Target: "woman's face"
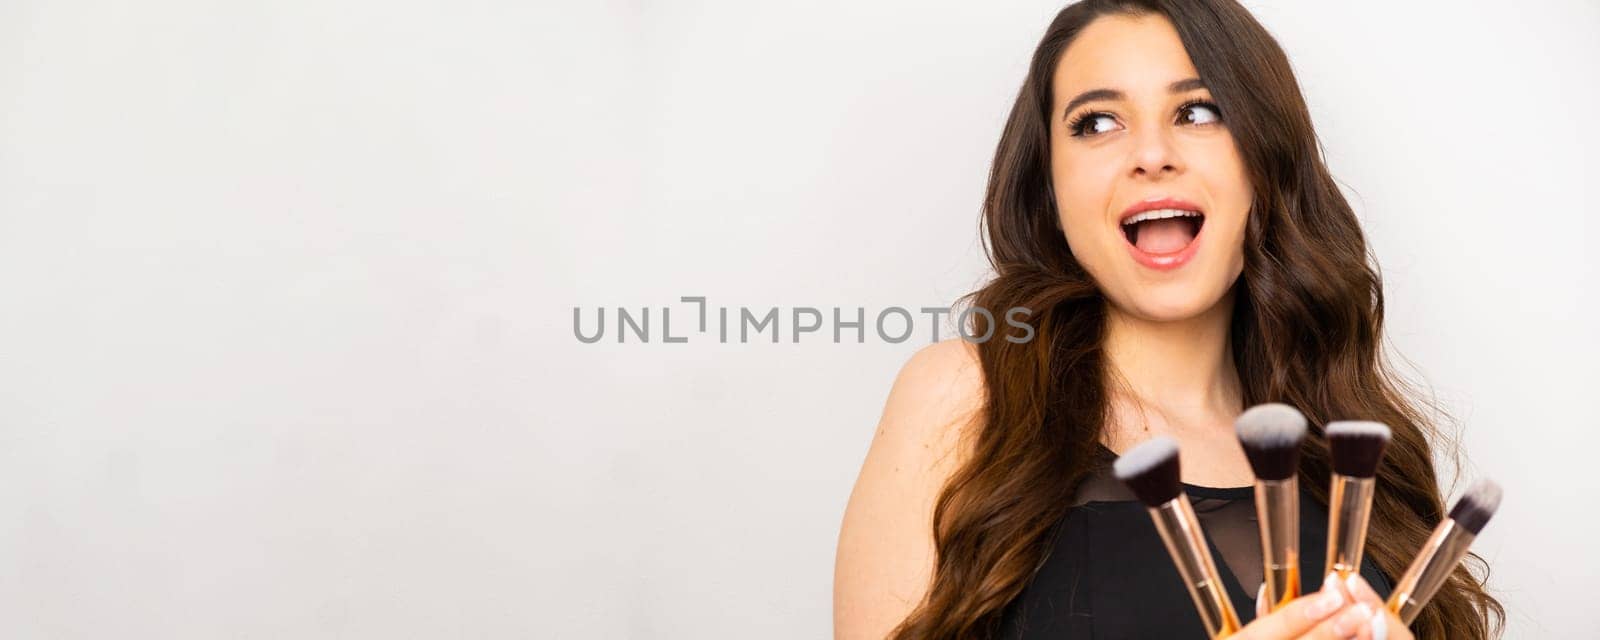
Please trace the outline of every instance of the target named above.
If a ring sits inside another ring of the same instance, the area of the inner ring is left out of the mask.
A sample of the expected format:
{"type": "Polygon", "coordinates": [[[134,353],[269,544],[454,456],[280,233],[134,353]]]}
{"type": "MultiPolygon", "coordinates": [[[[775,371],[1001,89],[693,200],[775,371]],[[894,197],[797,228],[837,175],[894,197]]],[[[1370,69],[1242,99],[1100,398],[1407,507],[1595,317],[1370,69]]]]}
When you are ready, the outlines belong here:
{"type": "Polygon", "coordinates": [[[1171,23],[1164,16],[1102,16],[1083,29],[1062,55],[1053,78],[1051,157],[1053,186],[1062,228],[1073,255],[1086,268],[1115,308],[1146,320],[1169,321],[1195,317],[1216,306],[1242,272],[1243,235],[1253,192],[1234,141],[1171,23]]]}

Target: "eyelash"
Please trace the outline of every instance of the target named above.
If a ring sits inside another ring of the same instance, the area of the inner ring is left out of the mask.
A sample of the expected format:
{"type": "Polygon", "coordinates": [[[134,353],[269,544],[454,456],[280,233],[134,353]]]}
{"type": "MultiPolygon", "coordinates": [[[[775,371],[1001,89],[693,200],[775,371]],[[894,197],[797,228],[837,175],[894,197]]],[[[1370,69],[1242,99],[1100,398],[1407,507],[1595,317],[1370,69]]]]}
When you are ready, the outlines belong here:
{"type": "MultiPolygon", "coordinates": [[[[1223,120],[1220,108],[1212,101],[1201,99],[1194,99],[1183,103],[1178,109],[1179,114],[1189,109],[1197,106],[1206,108],[1212,111],[1216,118],[1216,123],[1221,123],[1223,120]]],[[[1212,123],[1202,123],[1206,125],[1212,123]]]]}
{"type": "MultiPolygon", "coordinates": [[[[1112,117],[1110,113],[1099,111],[1091,111],[1079,115],[1071,120],[1068,124],[1068,130],[1073,137],[1088,137],[1100,134],[1086,132],[1083,127],[1092,120],[1099,117],[1112,117]]],[[[1181,114],[1187,110],[1197,106],[1207,108],[1217,115],[1217,124],[1223,121],[1221,111],[1215,103],[1208,100],[1194,99],[1181,104],[1176,111],[1181,114]]],[[[1203,123],[1199,126],[1212,123],[1203,123]]]]}

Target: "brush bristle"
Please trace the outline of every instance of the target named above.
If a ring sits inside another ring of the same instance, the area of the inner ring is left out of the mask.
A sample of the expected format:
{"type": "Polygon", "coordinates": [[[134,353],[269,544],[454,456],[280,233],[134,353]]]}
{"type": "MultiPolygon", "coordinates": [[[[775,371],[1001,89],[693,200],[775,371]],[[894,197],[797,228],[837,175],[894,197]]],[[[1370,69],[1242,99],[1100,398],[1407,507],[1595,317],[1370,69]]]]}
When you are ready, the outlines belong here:
{"type": "Polygon", "coordinates": [[[1450,511],[1449,517],[1475,535],[1480,532],[1499,507],[1502,496],[1502,488],[1492,480],[1485,478],[1477,481],[1467,489],[1450,511]]]}
{"type": "Polygon", "coordinates": [[[1272,481],[1281,481],[1295,476],[1299,461],[1300,445],[1307,431],[1307,421],[1299,411],[1288,405],[1277,403],[1269,403],[1252,407],[1241,414],[1236,420],[1236,431],[1257,479],[1272,481]]]}
{"type": "Polygon", "coordinates": [[[1178,445],[1174,439],[1164,436],[1158,436],[1147,441],[1126,452],[1113,463],[1113,471],[1117,478],[1127,485],[1142,502],[1151,507],[1159,506],[1177,497],[1181,491],[1178,445]]]}
{"type": "Polygon", "coordinates": [[[1385,448],[1391,437],[1391,429],[1382,423],[1366,421],[1335,421],[1328,424],[1325,430],[1329,442],[1332,466],[1335,473],[1358,478],[1374,477],[1385,448]]]}

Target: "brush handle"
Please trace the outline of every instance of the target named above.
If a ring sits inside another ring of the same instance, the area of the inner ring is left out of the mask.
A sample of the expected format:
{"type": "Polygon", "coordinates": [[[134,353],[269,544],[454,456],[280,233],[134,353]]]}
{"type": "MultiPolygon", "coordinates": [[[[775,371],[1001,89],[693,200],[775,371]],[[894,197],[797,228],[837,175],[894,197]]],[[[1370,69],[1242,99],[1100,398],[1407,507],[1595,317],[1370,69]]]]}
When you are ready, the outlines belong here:
{"type": "Polygon", "coordinates": [[[1151,517],[1193,600],[1209,638],[1221,638],[1232,634],[1240,628],[1239,620],[1226,592],[1205,540],[1197,518],[1186,495],[1180,494],[1177,498],[1149,510],[1151,517]]]}
{"type": "Polygon", "coordinates": [[[1386,606],[1408,625],[1416,618],[1420,611],[1444,584],[1466,554],[1476,535],[1456,524],[1454,520],[1446,518],[1436,528],[1398,583],[1386,606]]]}
{"type": "Polygon", "coordinates": [[[1285,480],[1267,481],[1258,480],[1253,488],[1263,551],[1265,596],[1271,610],[1275,610],[1300,595],[1299,556],[1299,494],[1297,478],[1291,477],[1285,480]]]}
{"type": "Polygon", "coordinates": [[[1330,510],[1327,553],[1324,574],[1336,573],[1341,581],[1355,573],[1359,573],[1375,486],[1375,478],[1362,478],[1333,474],[1330,495],[1330,510]]]}

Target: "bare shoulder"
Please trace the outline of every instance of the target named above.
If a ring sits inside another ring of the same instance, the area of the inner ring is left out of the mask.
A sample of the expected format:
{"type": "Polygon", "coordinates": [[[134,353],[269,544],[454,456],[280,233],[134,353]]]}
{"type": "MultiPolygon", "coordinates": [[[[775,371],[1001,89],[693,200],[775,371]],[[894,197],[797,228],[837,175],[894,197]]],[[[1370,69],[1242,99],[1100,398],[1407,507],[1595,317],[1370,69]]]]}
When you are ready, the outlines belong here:
{"type": "Polygon", "coordinates": [[[963,461],[982,407],[984,392],[984,380],[975,345],[964,340],[951,338],[920,349],[904,364],[892,384],[862,472],[902,472],[909,469],[928,473],[916,477],[925,482],[937,481],[941,487],[946,475],[963,461]],[[886,463],[892,468],[880,469],[886,463]]]}
{"type": "Polygon", "coordinates": [[[949,477],[966,461],[973,428],[978,427],[984,394],[983,377],[975,346],[959,338],[928,345],[913,355],[902,367],[892,385],[866,457],[847,506],[836,556],[834,605],[835,637],[841,640],[856,638],[881,639],[903,620],[924,596],[933,570],[932,514],[938,497],[949,477]]]}
{"type": "Polygon", "coordinates": [[[981,407],[983,392],[983,376],[975,345],[961,339],[950,339],[927,346],[915,353],[901,369],[890,390],[876,438],[910,436],[921,439],[932,438],[947,441],[958,440],[967,431],[974,413],[981,407]]]}

